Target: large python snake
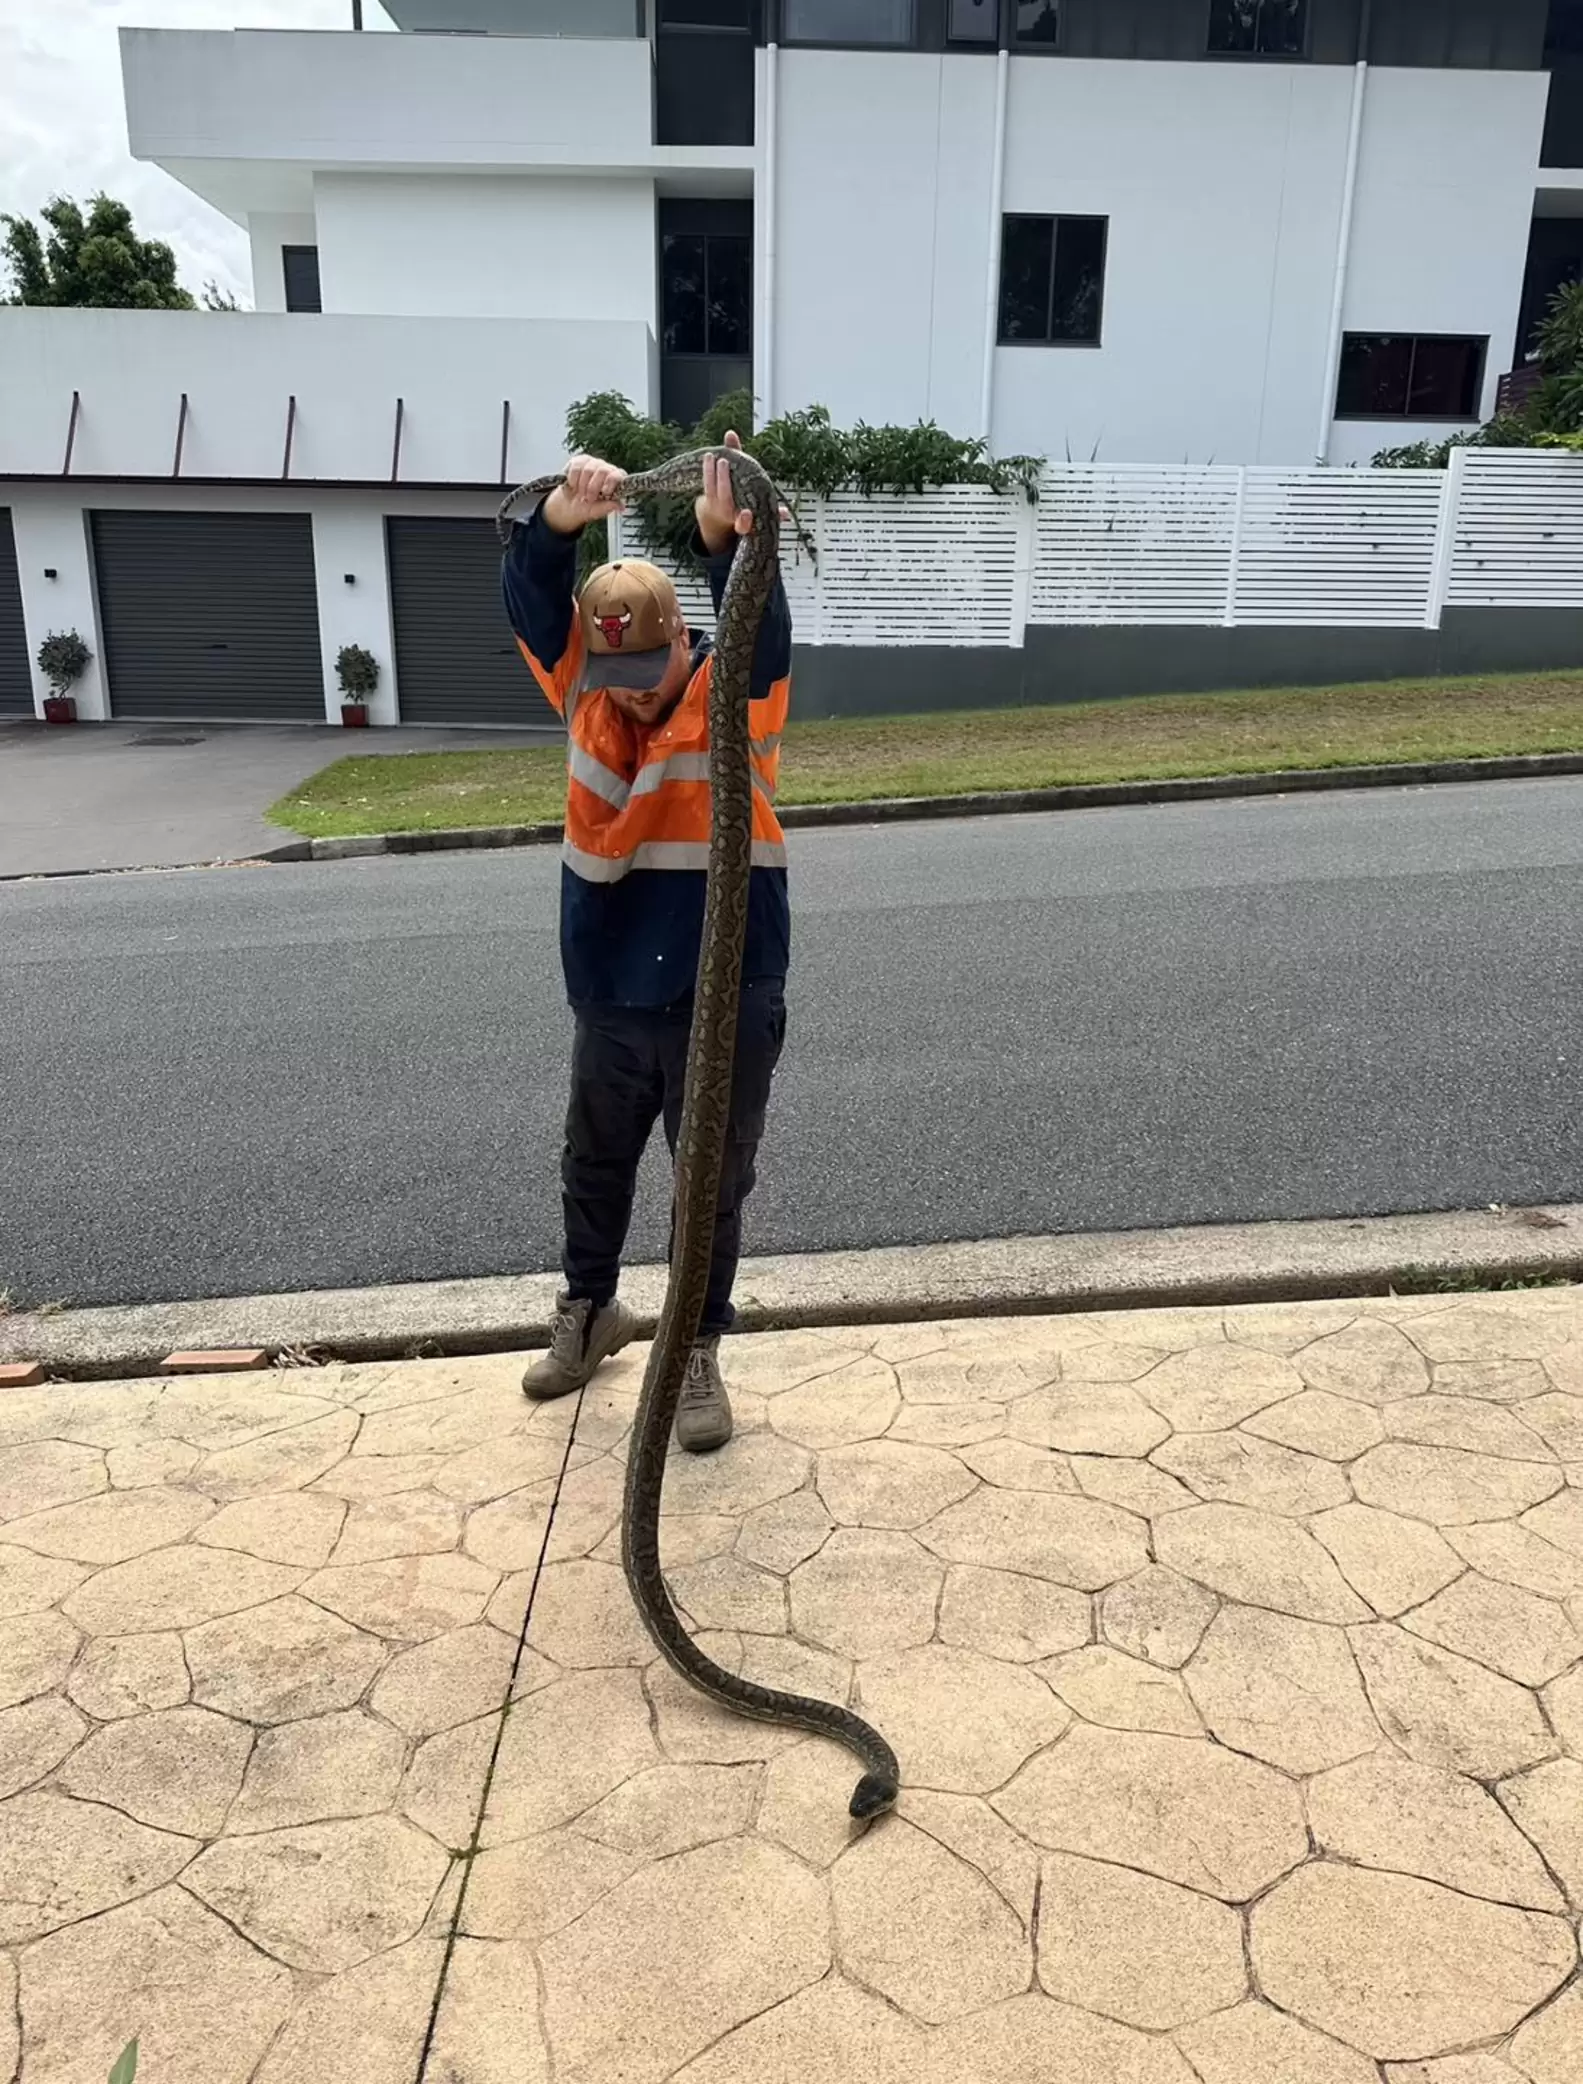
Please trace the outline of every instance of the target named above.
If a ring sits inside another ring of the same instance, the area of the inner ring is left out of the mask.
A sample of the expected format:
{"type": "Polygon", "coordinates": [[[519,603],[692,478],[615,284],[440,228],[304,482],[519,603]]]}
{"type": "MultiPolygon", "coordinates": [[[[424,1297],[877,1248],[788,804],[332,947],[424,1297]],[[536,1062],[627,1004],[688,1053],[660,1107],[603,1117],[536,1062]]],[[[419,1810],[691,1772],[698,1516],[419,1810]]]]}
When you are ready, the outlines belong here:
{"type": "MultiPolygon", "coordinates": [[[[779,570],[780,497],[763,467],[740,450],[693,451],[624,481],[622,500],[697,494],[706,455],[719,453],[728,463],[735,506],[752,514],[753,530],[738,542],[718,615],[709,693],[709,753],[712,802],[706,901],[674,1171],[674,1227],[667,1289],[641,1392],[626,1466],[622,1539],[623,1568],[638,1612],[659,1650],[677,1672],[720,1705],[748,1717],[801,1727],[848,1745],[866,1767],[848,1806],[855,1819],[875,1817],[896,1801],[900,1776],[896,1756],[878,1731],[844,1706],[758,1684],[719,1666],[692,1640],[675,1609],[660,1566],[659,1525],[667,1452],[688,1359],[701,1321],[712,1251],[718,1188],[729,1115],[751,870],[752,806],[749,717],[750,676],[757,634],[779,570]]],[[[564,480],[558,473],[518,486],[498,511],[501,540],[509,540],[509,518],[518,501],[544,495],[564,480]]]]}

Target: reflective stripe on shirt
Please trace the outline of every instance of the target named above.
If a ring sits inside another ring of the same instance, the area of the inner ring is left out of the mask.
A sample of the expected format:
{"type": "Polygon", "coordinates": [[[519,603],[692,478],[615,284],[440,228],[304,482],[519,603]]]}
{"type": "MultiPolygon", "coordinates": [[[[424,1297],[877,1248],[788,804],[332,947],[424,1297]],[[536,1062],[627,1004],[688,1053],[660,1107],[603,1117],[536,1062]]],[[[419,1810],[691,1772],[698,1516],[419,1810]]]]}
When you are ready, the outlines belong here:
{"type": "MultiPolygon", "coordinates": [[[[586,882],[612,884],[623,880],[631,870],[706,872],[709,859],[708,842],[654,840],[643,842],[628,856],[609,858],[585,851],[565,839],[562,850],[563,863],[586,882]]],[[[751,854],[753,868],[785,868],[787,851],[783,843],[753,840],[751,854]]]]}

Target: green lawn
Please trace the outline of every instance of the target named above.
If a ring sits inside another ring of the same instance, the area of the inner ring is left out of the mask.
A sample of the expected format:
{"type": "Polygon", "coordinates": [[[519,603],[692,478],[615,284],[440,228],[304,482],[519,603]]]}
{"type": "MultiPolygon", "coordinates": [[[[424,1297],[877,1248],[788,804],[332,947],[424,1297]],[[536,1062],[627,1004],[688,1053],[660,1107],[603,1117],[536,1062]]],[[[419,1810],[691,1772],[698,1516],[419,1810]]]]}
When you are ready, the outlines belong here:
{"type": "MultiPolygon", "coordinates": [[[[1145,698],[1051,707],[796,723],[785,733],[779,798],[783,805],[963,794],[1066,784],[1583,750],[1583,673],[1571,672],[1145,698]]],[[[266,815],[279,826],[312,837],[555,821],[563,814],[564,758],[559,746],[540,749],[352,756],[335,762],[275,804],[266,815]]]]}

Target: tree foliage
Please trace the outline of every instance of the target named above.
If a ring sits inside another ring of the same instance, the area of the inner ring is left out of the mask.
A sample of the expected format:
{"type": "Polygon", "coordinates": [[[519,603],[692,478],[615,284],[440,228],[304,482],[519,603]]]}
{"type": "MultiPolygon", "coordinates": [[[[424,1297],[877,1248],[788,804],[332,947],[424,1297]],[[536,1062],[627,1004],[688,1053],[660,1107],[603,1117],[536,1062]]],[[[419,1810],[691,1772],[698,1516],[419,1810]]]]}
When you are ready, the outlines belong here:
{"type": "Polygon", "coordinates": [[[1458,447],[1505,447],[1556,448],[1583,451],[1583,285],[1582,281],[1563,287],[1552,299],[1537,334],[1539,377],[1518,411],[1497,416],[1478,430],[1438,442],[1423,441],[1381,451],[1373,459],[1377,468],[1444,469],[1458,447]]]}
{"type": "Polygon", "coordinates": [[[135,232],[129,207],[101,192],[90,199],[86,210],[68,197],[53,197],[39,212],[45,231],[28,218],[4,215],[3,251],[11,279],[11,302],[28,306],[140,309],[193,309],[194,299],[177,281],[175,255],[162,241],[141,239],[135,232]]]}
{"type": "MultiPolygon", "coordinates": [[[[930,421],[908,426],[858,424],[848,431],[836,427],[827,408],[817,405],[775,417],[754,430],[751,394],[745,389],[722,395],[690,430],[649,418],[617,391],[597,392],[571,406],[566,423],[568,448],[597,455],[627,471],[646,471],[687,450],[720,444],[727,429],[738,430],[745,449],[762,464],[794,507],[798,496],[824,497],[845,486],[865,494],[918,492],[939,484],[985,484],[1000,492],[1017,488],[1034,501],[1045,459],[1037,456],[992,457],[981,437],[957,438],[930,421]]],[[[637,516],[642,533],[685,567],[692,563],[690,501],[638,501],[637,516]]],[[[585,542],[587,556],[604,556],[602,542],[585,542]]]]}

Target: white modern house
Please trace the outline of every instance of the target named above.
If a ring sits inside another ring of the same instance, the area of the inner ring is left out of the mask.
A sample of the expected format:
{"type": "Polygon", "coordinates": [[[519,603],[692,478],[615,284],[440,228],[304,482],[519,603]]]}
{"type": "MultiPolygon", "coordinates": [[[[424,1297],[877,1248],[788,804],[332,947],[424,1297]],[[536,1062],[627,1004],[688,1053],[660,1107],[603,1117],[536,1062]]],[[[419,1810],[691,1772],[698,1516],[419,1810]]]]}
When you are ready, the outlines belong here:
{"type": "Polygon", "coordinates": [[[122,57],[130,145],[249,232],[256,311],[246,315],[0,310],[0,713],[31,713],[43,692],[30,658],[46,629],[77,627],[95,655],[77,698],[82,716],[333,718],[335,651],[356,641],[382,661],[375,721],[528,721],[538,712],[498,613],[492,510],[503,486],[555,465],[569,402],[602,388],[686,422],[722,390],[750,384],[760,417],[820,402],[841,422],[932,418],[995,449],[1112,465],[1339,469],[1486,418],[1553,288],[1583,271],[1583,0],[386,0],[401,33],[123,30],[122,57]]]}

